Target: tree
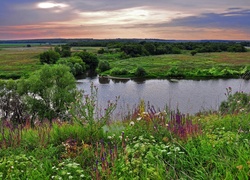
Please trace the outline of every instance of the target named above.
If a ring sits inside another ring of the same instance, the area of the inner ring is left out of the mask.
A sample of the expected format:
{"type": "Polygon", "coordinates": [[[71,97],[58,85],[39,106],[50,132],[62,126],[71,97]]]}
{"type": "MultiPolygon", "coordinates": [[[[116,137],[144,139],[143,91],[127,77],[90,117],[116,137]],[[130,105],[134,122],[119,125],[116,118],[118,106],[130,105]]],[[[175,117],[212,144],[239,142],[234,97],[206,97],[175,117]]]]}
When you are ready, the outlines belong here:
{"type": "Polygon", "coordinates": [[[75,99],[77,92],[75,80],[74,76],[69,72],[69,68],[64,65],[52,65],[54,66],[45,65],[41,69],[37,71],[33,74],[27,79],[21,79],[18,85],[18,90],[20,94],[21,94],[26,105],[26,107],[33,118],[40,118],[41,121],[45,118],[51,120],[54,118],[60,117],[62,118],[67,115],[67,108],[71,103],[75,101],[75,99]]]}
{"type": "Polygon", "coordinates": [[[43,64],[55,64],[58,59],[59,61],[60,55],[59,53],[52,50],[47,50],[49,51],[46,51],[40,54],[40,62],[43,64]]]}
{"type": "Polygon", "coordinates": [[[110,64],[106,61],[100,61],[98,65],[98,70],[99,68],[100,72],[103,72],[108,70],[111,69],[110,64]]]}
{"type": "Polygon", "coordinates": [[[197,51],[194,50],[190,52],[193,57],[196,53],[197,55],[197,51]]]}
{"type": "Polygon", "coordinates": [[[24,122],[27,115],[25,111],[24,104],[21,100],[21,98],[19,94],[17,92],[17,85],[18,80],[0,80],[0,119],[5,120],[10,120],[16,125],[24,122]]]}
{"type": "Polygon", "coordinates": [[[156,52],[156,48],[154,44],[152,43],[146,43],[145,42],[144,47],[148,52],[150,55],[154,55],[156,52]]]}
{"type": "Polygon", "coordinates": [[[66,58],[62,58],[57,61],[57,64],[63,64],[68,66],[69,68],[70,66],[70,71],[74,76],[83,75],[86,70],[86,66],[85,64],[80,57],[74,56],[75,57],[66,58]]]}
{"type": "Polygon", "coordinates": [[[83,51],[84,52],[79,52],[75,54],[75,56],[79,56],[82,60],[88,67],[88,68],[93,70],[94,68],[95,70],[98,65],[99,61],[96,55],[95,54],[83,51]]]}

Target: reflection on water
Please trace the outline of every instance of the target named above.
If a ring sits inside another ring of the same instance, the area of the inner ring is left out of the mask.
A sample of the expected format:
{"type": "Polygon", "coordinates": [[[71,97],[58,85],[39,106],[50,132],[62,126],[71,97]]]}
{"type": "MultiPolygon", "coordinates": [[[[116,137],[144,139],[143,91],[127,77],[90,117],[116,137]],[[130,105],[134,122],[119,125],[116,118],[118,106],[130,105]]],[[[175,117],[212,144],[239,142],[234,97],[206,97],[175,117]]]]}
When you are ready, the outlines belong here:
{"type": "Polygon", "coordinates": [[[78,80],[79,84],[77,84],[79,89],[84,89],[85,93],[90,93],[90,85],[93,81],[93,84],[98,87],[98,103],[103,107],[107,106],[107,101],[111,100],[115,100],[115,96],[120,96],[119,105],[118,103],[117,111],[125,111],[129,108],[134,107],[142,98],[145,102],[149,102],[157,108],[163,109],[166,105],[171,109],[174,110],[178,108],[181,112],[193,114],[198,112],[201,110],[217,110],[221,102],[226,99],[225,93],[227,87],[232,87],[233,92],[239,91],[250,92],[250,80],[235,79],[225,80],[221,79],[215,80],[179,80],[173,82],[169,80],[146,80],[142,79],[130,80],[113,79],[103,78],[93,77],[78,80]]]}

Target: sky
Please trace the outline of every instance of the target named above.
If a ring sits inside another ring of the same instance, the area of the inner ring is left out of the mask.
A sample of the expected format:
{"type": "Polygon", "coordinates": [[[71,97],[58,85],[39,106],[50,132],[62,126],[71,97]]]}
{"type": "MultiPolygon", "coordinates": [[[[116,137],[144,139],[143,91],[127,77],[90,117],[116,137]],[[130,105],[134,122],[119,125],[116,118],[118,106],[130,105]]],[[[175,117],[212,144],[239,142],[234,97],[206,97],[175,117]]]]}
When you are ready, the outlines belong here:
{"type": "Polygon", "coordinates": [[[87,38],[102,39],[125,38],[146,38],[185,40],[195,40],[208,39],[213,40],[217,39],[228,40],[250,40],[250,0],[121,0],[48,0],[0,0],[0,40],[29,39],[58,38],[87,38]]]}

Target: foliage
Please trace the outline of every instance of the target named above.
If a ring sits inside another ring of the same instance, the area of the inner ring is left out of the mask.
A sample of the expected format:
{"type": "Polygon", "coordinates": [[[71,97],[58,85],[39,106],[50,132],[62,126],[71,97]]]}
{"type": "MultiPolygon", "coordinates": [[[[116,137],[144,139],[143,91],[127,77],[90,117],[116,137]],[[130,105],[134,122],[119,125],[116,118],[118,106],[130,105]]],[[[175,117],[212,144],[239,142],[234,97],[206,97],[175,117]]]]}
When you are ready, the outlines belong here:
{"type": "Polygon", "coordinates": [[[5,120],[7,119],[17,124],[23,123],[26,117],[27,117],[27,113],[25,111],[25,105],[21,100],[21,98],[17,91],[17,87],[18,81],[10,80],[6,81],[2,80],[1,82],[0,80],[0,118],[5,120]]]}
{"type": "Polygon", "coordinates": [[[32,156],[26,156],[25,154],[15,155],[0,158],[0,178],[3,179],[48,179],[46,176],[46,172],[42,173],[43,171],[40,165],[39,164],[38,160],[37,160],[32,156]]]}
{"type": "Polygon", "coordinates": [[[80,52],[78,52],[73,55],[75,56],[79,56],[82,60],[87,66],[87,70],[88,68],[91,69],[95,69],[98,65],[99,61],[96,55],[95,54],[84,51],[80,52]]]}
{"type": "Polygon", "coordinates": [[[98,65],[98,68],[100,72],[103,72],[108,70],[111,69],[110,64],[109,65],[108,61],[100,61],[98,65]]]}
{"type": "Polygon", "coordinates": [[[111,75],[115,75],[113,76],[120,75],[127,75],[128,73],[129,72],[125,69],[123,68],[119,69],[121,68],[112,68],[111,71],[111,75]]]}
{"type": "Polygon", "coordinates": [[[60,57],[60,54],[59,53],[52,50],[47,50],[49,51],[46,51],[40,54],[40,62],[43,64],[55,64],[60,57]]]}
{"type": "Polygon", "coordinates": [[[70,57],[71,55],[71,47],[68,45],[62,45],[60,46],[55,46],[54,51],[60,54],[61,57],[70,57]]]}
{"type": "Polygon", "coordinates": [[[75,80],[73,76],[69,71],[69,67],[62,65],[55,65],[53,66],[45,65],[38,71],[33,74],[27,79],[21,79],[19,83],[19,88],[18,86],[19,91],[22,96],[28,110],[33,118],[39,117],[41,120],[47,117],[50,121],[54,118],[59,117],[63,118],[66,116],[67,110],[66,106],[75,101],[76,89],[76,85],[75,80]]]}
{"type": "Polygon", "coordinates": [[[197,55],[197,51],[194,51],[194,50],[190,52],[193,57],[196,53],[197,55]]]}
{"type": "Polygon", "coordinates": [[[148,74],[147,73],[145,69],[141,67],[137,67],[137,69],[135,71],[135,76],[138,77],[144,77],[148,74]]]}
{"type": "MultiPolygon", "coordinates": [[[[237,78],[245,76],[248,72],[250,70],[248,66],[248,60],[246,57],[249,52],[243,53],[226,53],[223,52],[219,53],[199,53],[192,57],[189,53],[187,54],[167,55],[151,56],[131,58],[124,60],[119,60],[118,58],[114,58],[109,60],[110,66],[114,68],[109,71],[106,71],[105,74],[112,75],[112,70],[120,71],[118,70],[126,67],[127,74],[125,75],[128,77],[135,77],[134,71],[135,67],[141,67],[145,69],[147,73],[147,78],[170,78],[174,77],[191,79],[196,78],[198,79],[203,78],[237,78]]],[[[116,73],[117,75],[120,73],[116,73]]]]}
{"type": "Polygon", "coordinates": [[[69,113],[72,117],[74,122],[87,127],[91,133],[93,138],[96,133],[105,125],[109,124],[110,122],[112,113],[115,109],[117,104],[118,98],[118,96],[115,101],[116,102],[108,102],[107,108],[104,109],[104,113],[102,110],[98,105],[97,102],[97,89],[92,83],[91,86],[91,92],[89,95],[85,95],[83,100],[82,97],[83,91],[80,95],[80,92],[77,97],[75,102],[72,102],[68,108],[69,108],[69,113]]]}
{"type": "Polygon", "coordinates": [[[220,106],[220,110],[222,114],[231,113],[248,112],[250,112],[250,95],[246,93],[242,92],[237,92],[233,94],[232,95],[232,90],[230,86],[229,88],[225,89],[228,91],[224,94],[227,96],[227,100],[222,102],[220,106]]]}
{"type": "Polygon", "coordinates": [[[82,61],[80,57],[74,56],[75,57],[66,58],[62,58],[57,61],[57,64],[63,64],[68,66],[69,68],[70,66],[70,72],[75,76],[82,75],[85,71],[86,73],[86,66],[84,62],[82,61]]]}

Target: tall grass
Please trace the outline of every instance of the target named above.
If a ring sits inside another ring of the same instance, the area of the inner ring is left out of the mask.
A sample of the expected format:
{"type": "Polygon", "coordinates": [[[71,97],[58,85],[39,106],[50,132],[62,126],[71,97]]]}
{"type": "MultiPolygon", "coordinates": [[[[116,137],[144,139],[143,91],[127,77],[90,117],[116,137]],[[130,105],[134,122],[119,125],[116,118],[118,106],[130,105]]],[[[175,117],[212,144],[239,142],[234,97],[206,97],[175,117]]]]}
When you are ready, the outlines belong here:
{"type": "MultiPolygon", "coordinates": [[[[0,146],[1,144],[0,159],[0,177],[3,179],[34,179],[249,179],[250,175],[250,128],[249,124],[250,120],[250,116],[249,112],[241,112],[224,115],[219,113],[209,114],[202,114],[195,116],[188,116],[184,115],[179,112],[160,111],[155,109],[154,106],[147,105],[142,101],[123,121],[113,122],[109,122],[103,119],[104,124],[94,119],[94,121],[84,119],[86,116],[74,116],[77,120],[70,122],[64,122],[58,119],[51,122],[43,120],[43,123],[35,123],[35,127],[31,128],[28,122],[22,126],[14,126],[8,121],[1,121],[0,146]]],[[[81,106],[87,110],[89,106],[93,107],[89,101],[90,104],[81,106]]]]}

